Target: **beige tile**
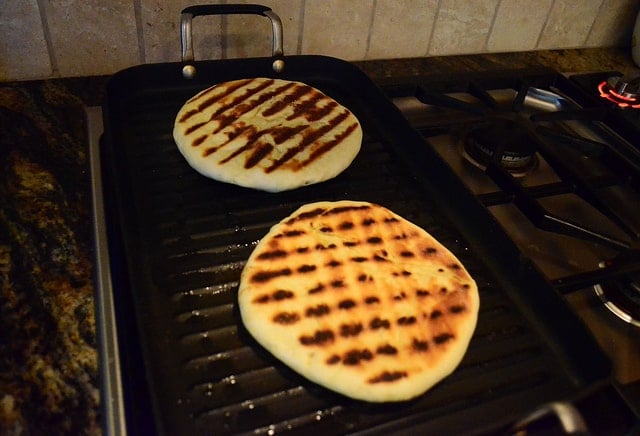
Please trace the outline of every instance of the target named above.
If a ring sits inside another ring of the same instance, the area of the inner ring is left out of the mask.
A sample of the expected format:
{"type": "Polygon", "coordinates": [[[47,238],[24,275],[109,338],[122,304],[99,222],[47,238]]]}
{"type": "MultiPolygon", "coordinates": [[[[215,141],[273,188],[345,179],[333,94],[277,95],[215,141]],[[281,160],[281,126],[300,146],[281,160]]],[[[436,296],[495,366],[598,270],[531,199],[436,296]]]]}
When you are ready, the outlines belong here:
{"type": "Polygon", "coordinates": [[[543,31],[537,48],[542,49],[547,49],[581,47],[585,45],[588,34],[598,14],[599,8],[602,0],[555,0],[546,25],[543,31]]]}
{"type": "Polygon", "coordinates": [[[0,27],[2,35],[0,39],[0,81],[44,78],[52,75],[52,68],[47,50],[41,18],[36,0],[13,0],[0,3],[0,27]]]}
{"type": "MultiPolygon", "coordinates": [[[[272,30],[271,21],[266,17],[255,15],[231,15],[227,17],[224,28],[226,35],[226,58],[237,58],[270,56],[272,52],[272,30]]],[[[261,0],[257,3],[271,8],[281,19],[283,30],[283,43],[285,55],[294,55],[299,53],[298,43],[301,25],[301,16],[303,1],[299,0],[278,1],[274,0],[261,0]]],[[[255,0],[234,0],[234,3],[256,3],[255,0]]]]}
{"type": "Polygon", "coordinates": [[[134,8],[132,0],[115,0],[108,2],[95,1],[87,2],[68,0],[51,0],[43,3],[47,14],[55,58],[61,76],[72,76],[110,74],[141,62],[137,37],[134,8]]]}
{"type": "Polygon", "coordinates": [[[636,0],[604,0],[587,39],[586,45],[592,47],[629,46],[635,20],[640,8],[640,3],[636,0]]]}
{"type": "MultiPolygon", "coordinates": [[[[185,7],[197,4],[190,0],[183,0],[168,2],[164,0],[141,0],[141,22],[144,44],[145,62],[149,63],[164,62],[176,62],[181,60],[180,28],[181,12],[185,7]]],[[[192,31],[194,52],[196,60],[213,59],[220,59],[222,55],[222,19],[218,16],[199,16],[192,19],[192,31]]]]}
{"type": "Polygon", "coordinates": [[[429,50],[429,55],[443,55],[456,54],[479,53],[485,51],[485,46],[492,21],[495,13],[498,0],[477,0],[473,1],[461,0],[442,0],[436,20],[435,27],[429,50]]]}
{"type": "Polygon", "coordinates": [[[372,59],[418,57],[426,54],[438,4],[438,0],[404,0],[400,1],[386,0],[379,0],[376,4],[367,58],[372,59]]]}
{"type": "Polygon", "coordinates": [[[361,60],[365,58],[369,31],[372,15],[373,0],[307,0],[304,14],[302,48],[302,54],[322,54],[346,60],[361,60]]]}
{"type": "Polygon", "coordinates": [[[499,6],[491,33],[487,45],[487,49],[492,52],[517,51],[527,51],[535,48],[544,25],[553,0],[537,0],[533,2],[529,0],[502,0],[499,6]],[[533,3],[536,7],[531,7],[533,3]]]}

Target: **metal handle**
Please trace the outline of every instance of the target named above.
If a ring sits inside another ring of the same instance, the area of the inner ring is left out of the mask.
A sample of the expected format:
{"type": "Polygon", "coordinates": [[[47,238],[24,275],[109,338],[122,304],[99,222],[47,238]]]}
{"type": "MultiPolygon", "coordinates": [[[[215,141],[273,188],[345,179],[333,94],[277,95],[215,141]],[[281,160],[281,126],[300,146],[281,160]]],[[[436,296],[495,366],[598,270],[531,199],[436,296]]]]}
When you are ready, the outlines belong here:
{"type": "Polygon", "coordinates": [[[192,35],[192,19],[197,16],[214,15],[239,14],[254,14],[264,16],[270,19],[272,24],[273,40],[273,44],[272,55],[274,59],[272,67],[275,72],[279,73],[284,70],[282,24],[279,16],[268,7],[262,5],[252,4],[211,4],[207,5],[196,5],[188,7],[182,10],[181,15],[181,41],[183,68],[183,76],[188,79],[192,78],[196,72],[195,66],[191,63],[194,61],[194,55],[192,35]]]}
{"type": "Polygon", "coordinates": [[[526,427],[535,422],[548,415],[555,415],[561,425],[564,432],[570,435],[584,435],[588,434],[587,426],[581,414],[572,404],[565,402],[553,402],[545,404],[534,410],[522,419],[517,422],[512,428],[511,434],[517,435],[526,434],[526,427]]]}

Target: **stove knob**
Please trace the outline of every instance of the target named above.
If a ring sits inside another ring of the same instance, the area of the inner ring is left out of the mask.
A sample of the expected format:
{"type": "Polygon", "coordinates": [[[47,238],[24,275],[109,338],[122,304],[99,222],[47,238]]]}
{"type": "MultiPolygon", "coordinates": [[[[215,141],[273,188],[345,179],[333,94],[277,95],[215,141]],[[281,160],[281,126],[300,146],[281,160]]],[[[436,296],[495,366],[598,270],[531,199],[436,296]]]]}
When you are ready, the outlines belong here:
{"type": "Polygon", "coordinates": [[[629,78],[622,76],[612,76],[607,80],[607,84],[609,88],[618,95],[630,99],[637,99],[640,95],[640,76],[629,78]]]}

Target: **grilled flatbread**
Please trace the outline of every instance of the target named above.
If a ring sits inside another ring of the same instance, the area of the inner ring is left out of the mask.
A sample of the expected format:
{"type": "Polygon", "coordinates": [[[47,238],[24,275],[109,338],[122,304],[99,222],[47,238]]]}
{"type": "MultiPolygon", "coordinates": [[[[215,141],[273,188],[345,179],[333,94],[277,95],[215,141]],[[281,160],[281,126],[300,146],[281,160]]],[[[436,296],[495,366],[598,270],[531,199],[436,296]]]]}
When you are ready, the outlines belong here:
{"type": "Polygon", "coordinates": [[[254,78],[221,83],[202,91],[187,101],[178,113],[175,121],[173,135],[180,152],[194,169],[205,176],[221,181],[271,192],[276,192],[293,189],[333,178],[349,166],[361,148],[362,131],[359,121],[350,111],[317,89],[303,83],[278,79],[254,78]]]}
{"type": "Polygon", "coordinates": [[[479,306],[477,285],[456,257],[424,230],[382,206],[366,202],[340,201],[312,203],[302,207],[273,227],[254,249],[242,273],[238,297],[241,317],[248,331],[261,345],[294,370],[318,384],[352,398],[373,402],[402,401],[420,395],[452,372],[457,366],[465,353],[475,328],[479,306]]]}

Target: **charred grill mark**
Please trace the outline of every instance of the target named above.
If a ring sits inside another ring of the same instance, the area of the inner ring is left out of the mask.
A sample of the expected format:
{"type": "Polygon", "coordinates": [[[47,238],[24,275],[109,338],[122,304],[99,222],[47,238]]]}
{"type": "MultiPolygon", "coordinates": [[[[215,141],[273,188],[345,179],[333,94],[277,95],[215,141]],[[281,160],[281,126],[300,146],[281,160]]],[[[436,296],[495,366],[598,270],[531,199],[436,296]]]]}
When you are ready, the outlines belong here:
{"type": "Polygon", "coordinates": [[[441,311],[439,310],[433,310],[430,315],[430,319],[434,320],[439,318],[443,315],[441,311]]]}
{"type": "Polygon", "coordinates": [[[376,223],[376,221],[372,218],[367,218],[362,221],[362,225],[366,227],[370,226],[376,223]]]}
{"type": "Polygon", "coordinates": [[[403,290],[400,294],[396,295],[393,296],[393,300],[398,301],[400,301],[406,299],[406,294],[403,290]]]}
{"type": "Polygon", "coordinates": [[[440,289],[440,293],[442,294],[446,294],[447,292],[447,288],[445,287],[441,287],[440,289]]]}
{"type": "Polygon", "coordinates": [[[371,208],[371,206],[367,205],[361,205],[357,206],[348,206],[336,207],[329,210],[324,214],[328,215],[332,215],[341,214],[347,212],[356,211],[367,210],[371,208]]]}
{"type": "Polygon", "coordinates": [[[280,238],[287,237],[287,238],[300,236],[306,234],[306,232],[302,230],[289,230],[275,236],[276,239],[280,238]]]}
{"type": "Polygon", "coordinates": [[[466,309],[464,305],[454,305],[450,307],[449,308],[449,312],[453,314],[457,314],[465,311],[465,309],[466,309]]]}
{"type": "Polygon", "coordinates": [[[277,144],[281,144],[297,134],[302,131],[308,128],[305,124],[300,126],[290,127],[285,126],[281,126],[271,129],[270,132],[272,136],[275,143],[277,144]]]}
{"type": "MultiPolygon", "coordinates": [[[[295,156],[300,153],[310,145],[337,126],[348,117],[349,112],[344,112],[329,120],[327,124],[315,130],[307,129],[300,144],[287,150],[282,157],[274,161],[265,171],[269,173],[277,169],[295,156]]],[[[345,135],[341,135],[313,151],[308,159],[300,164],[302,168],[328,151],[344,139],[345,135]]]]}
{"type": "Polygon", "coordinates": [[[346,247],[353,247],[359,245],[359,243],[354,241],[346,241],[342,244],[346,247]]]}
{"type": "Polygon", "coordinates": [[[404,233],[403,233],[399,235],[396,235],[392,238],[395,240],[403,240],[408,238],[408,236],[404,233]]]}
{"type": "Polygon", "coordinates": [[[289,225],[290,225],[298,221],[306,220],[323,214],[326,210],[327,209],[321,208],[316,208],[310,211],[301,213],[298,215],[290,219],[285,223],[289,225]]]}
{"type": "Polygon", "coordinates": [[[368,382],[372,384],[383,383],[393,382],[400,379],[404,378],[408,376],[407,372],[403,371],[385,371],[380,374],[376,376],[369,379],[368,382]]]}
{"type": "Polygon", "coordinates": [[[254,150],[251,154],[246,160],[244,166],[247,169],[251,168],[258,164],[262,159],[270,154],[274,148],[271,144],[266,143],[262,143],[257,145],[254,150]]]}
{"type": "Polygon", "coordinates": [[[352,262],[361,263],[365,262],[369,259],[366,257],[359,256],[357,257],[353,257],[350,259],[352,262]]]}
{"type": "Polygon", "coordinates": [[[371,237],[367,238],[367,243],[374,245],[377,245],[382,243],[383,242],[382,238],[375,236],[377,237],[371,237]]]}
{"type": "Polygon", "coordinates": [[[256,303],[262,304],[266,303],[270,300],[270,296],[266,294],[265,294],[258,297],[256,297],[253,301],[256,303]]]}
{"type": "Polygon", "coordinates": [[[227,141],[215,147],[211,147],[206,149],[203,153],[203,157],[206,157],[216,152],[221,149],[225,146],[229,144],[232,140],[244,133],[249,132],[247,137],[253,137],[256,133],[255,127],[247,125],[248,126],[239,126],[232,131],[227,133],[227,141]]]}
{"type": "Polygon", "coordinates": [[[429,247],[425,249],[424,248],[423,253],[426,257],[427,256],[435,254],[437,251],[437,249],[433,247],[429,247]]]}
{"type": "Polygon", "coordinates": [[[289,325],[294,324],[300,320],[300,316],[297,313],[293,312],[282,312],[277,314],[273,317],[273,321],[276,323],[284,325],[289,325]]]}
{"type": "Polygon", "coordinates": [[[335,354],[331,356],[326,360],[326,363],[330,365],[334,365],[340,362],[341,360],[341,358],[337,355],[335,354]]]}
{"type": "Polygon", "coordinates": [[[413,252],[406,250],[405,250],[400,253],[401,257],[407,258],[411,258],[415,257],[415,254],[413,252]]]}
{"type": "Polygon", "coordinates": [[[251,277],[251,282],[258,283],[264,283],[278,277],[291,275],[292,272],[290,268],[283,268],[283,269],[272,271],[260,271],[255,274],[251,277]]]}
{"type": "Polygon", "coordinates": [[[330,330],[326,329],[324,330],[318,330],[312,335],[304,335],[300,336],[299,340],[302,345],[310,346],[313,345],[323,345],[328,343],[332,343],[335,339],[335,334],[330,330]]]}
{"type": "Polygon", "coordinates": [[[385,257],[382,256],[378,254],[376,254],[373,256],[373,260],[377,262],[389,262],[389,260],[385,257]]]}
{"type": "Polygon", "coordinates": [[[325,286],[321,283],[316,286],[310,289],[309,288],[308,294],[311,295],[320,293],[324,291],[325,290],[325,286]]]}
{"type": "MultiPolygon", "coordinates": [[[[293,113],[289,115],[286,119],[289,121],[301,116],[307,114],[315,108],[318,102],[326,98],[324,95],[308,86],[309,89],[305,91],[305,93],[309,92],[313,95],[308,99],[302,102],[299,102],[293,105],[294,109],[293,113]]],[[[301,88],[306,87],[306,85],[302,85],[301,88]]],[[[309,120],[308,116],[304,117],[309,120]]]]}
{"type": "Polygon", "coordinates": [[[329,115],[338,105],[336,101],[331,101],[323,107],[317,107],[312,110],[309,110],[304,114],[307,121],[311,122],[316,121],[324,117],[329,115]]]}
{"type": "Polygon", "coordinates": [[[187,128],[184,132],[185,136],[188,135],[194,131],[207,124],[206,122],[202,122],[193,125],[187,128]]]}
{"type": "Polygon", "coordinates": [[[324,226],[319,229],[319,230],[324,233],[327,233],[332,232],[333,229],[329,226],[324,226]]]}
{"type": "Polygon", "coordinates": [[[311,264],[306,264],[308,265],[303,265],[297,268],[297,272],[302,273],[302,274],[311,272],[316,270],[317,268],[315,265],[311,264]]]}
{"type": "Polygon", "coordinates": [[[338,227],[341,230],[348,230],[353,228],[354,226],[353,222],[347,221],[340,223],[338,227]]]}
{"type": "Polygon", "coordinates": [[[295,294],[293,292],[286,290],[276,290],[278,291],[274,292],[272,296],[275,301],[280,301],[288,299],[293,299],[295,294]]]}
{"type": "Polygon", "coordinates": [[[272,251],[267,251],[262,253],[257,256],[257,259],[264,260],[270,260],[274,259],[287,257],[288,253],[284,250],[274,250],[272,251]]]}
{"type": "Polygon", "coordinates": [[[416,323],[416,321],[417,321],[415,316],[403,316],[397,319],[397,321],[398,325],[405,326],[411,325],[416,323]]]}
{"type": "MultiPolygon", "coordinates": [[[[275,81],[271,79],[264,82],[253,88],[249,88],[250,82],[246,87],[243,93],[235,97],[231,101],[217,109],[212,115],[212,119],[226,112],[230,109],[233,109],[230,114],[229,118],[237,119],[245,113],[257,107],[266,101],[288,89],[292,84],[287,84],[268,92],[260,93],[265,89],[272,85],[275,81]],[[257,94],[259,96],[255,99],[250,101],[246,101],[257,94]]],[[[219,100],[221,98],[217,97],[204,102],[197,108],[201,111],[204,109],[219,100]]],[[[235,89],[227,93],[227,95],[231,94],[235,89]]],[[[221,130],[219,126],[217,130],[221,130]]]]}
{"type": "Polygon", "coordinates": [[[319,305],[312,307],[307,308],[305,313],[306,317],[320,317],[329,314],[331,310],[330,309],[328,305],[324,304],[319,304],[319,305]]]}
{"type": "Polygon", "coordinates": [[[388,217],[384,219],[385,224],[386,223],[394,223],[400,221],[397,218],[393,217],[388,217]]]}
{"type": "Polygon", "coordinates": [[[191,117],[200,112],[196,109],[192,109],[184,113],[178,121],[180,123],[182,123],[189,119],[191,117]]]}
{"type": "Polygon", "coordinates": [[[376,350],[377,355],[378,354],[387,355],[396,355],[398,352],[397,348],[389,344],[379,346],[376,350]]]}
{"type": "Polygon", "coordinates": [[[296,250],[297,253],[301,254],[305,253],[309,251],[309,247],[298,247],[296,250]]]}
{"type": "Polygon", "coordinates": [[[374,296],[370,296],[365,298],[365,303],[368,305],[380,303],[380,299],[378,297],[374,296]]]}
{"type": "Polygon", "coordinates": [[[423,352],[427,351],[429,347],[428,341],[422,340],[420,340],[416,338],[414,338],[412,342],[412,348],[414,351],[423,352]]]}
{"type": "Polygon", "coordinates": [[[353,323],[351,324],[342,324],[340,327],[340,336],[343,337],[353,337],[357,336],[362,332],[363,328],[362,324],[360,323],[353,323]]]}
{"type": "Polygon", "coordinates": [[[314,89],[306,85],[294,84],[293,83],[290,85],[295,86],[292,93],[286,95],[281,98],[274,104],[269,107],[262,112],[262,115],[266,117],[274,115],[293,103],[306,94],[314,89]]]}
{"type": "Polygon", "coordinates": [[[462,287],[465,291],[466,290],[470,289],[470,285],[466,283],[462,285],[462,287]]]}
{"type": "Polygon", "coordinates": [[[452,334],[448,333],[444,333],[442,334],[436,335],[433,339],[433,340],[436,345],[440,345],[445,343],[453,339],[454,337],[452,334]]]}
{"type": "Polygon", "coordinates": [[[207,139],[208,135],[202,135],[192,141],[191,145],[194,147],[198,147],[200,145],[207,139]]]}
{"type": "MultiPolygon", "coordinates": [[[[194,115],[205,109],[212,104],[251,82],[253,79],[246,79],[238,82],[232,85],[227,86],[220,94],[208,98],[196,108],[187,112],[179,119],[179,123],[182,123],[186,121],[194,115]]],[[[211,93],[221,89],[215,86],[200,94],[188,100],[188,103],[204,98],[211,93]]]]}
{"type": "Polygon", "coordinates": [[[335,280],[330,283],[330,284],[332,288],[343,288],[345,285],[343,280],[335,280]]]}
{"type": "Polygon", "coordinates": [[[422,298],[426,297],[430,295],[430,292],[426,290],[419,289],[417,290],[416,291],[416,295],[417,297],[422,298]]]}
{"type": "Polygon", "coordinates": [[[319,251],[320,251],[338,248],[337,247],[336,245],[332,243],[327,246],[325,246],[322,244],[317,244],[314,248],[319,251]]]}
{"type": "Polygon", "coordinates": [[[382,319],[378,317],[372,319],[369,324],[369,328],[372,330],[386,329],[390,329],[391,326],[389,321],[385,319],[382,319]]]}
{"type": "Polygon", "coordinates": [[[369,361],[373,359],[374,355],[367,348],[362,350],[351,350],[346,353],[343,357],[342,362],[345,365],[352,366],[359,365],[363,361],[369,361]]]}
{"type": "Polygon", "coordinates": [[[355,307],[356,306],[356,302],[354,300],[350,299],[346,299],[339,302],[338,306],[340,309],[349,310],[355,307]]]}
{"type": "Polygon", "coordinates": [[[299,167],[303,167],[310,164],[317,159],[321,157],[342,142],[352,133],[358,128],[357,124],[352,124],[343,132],[335,137],[333,140],[326,142],[316,149],[312,151],[308,159],[301,163],[299,167]]]}
{"type": "Polygon", "coordinates": [[[325,265],[328,267],[333,268],[338,267],[342,265],[342,263],[336,260],[332,260],[325,265]]]}
{"type": "Polygon", "coordinates": [[[454,264],[449,265],[449,269],[450,268],[454,270],[460,270],[461,268],[461,266],[457,264],[454,263],[454,264]]]}
{"type": "Polygon", "coordinates": [[[362,274],[358,275],[357,279],[359,282],[363,282],[367,281],[368,277],[366,274],[362,274]]]}

